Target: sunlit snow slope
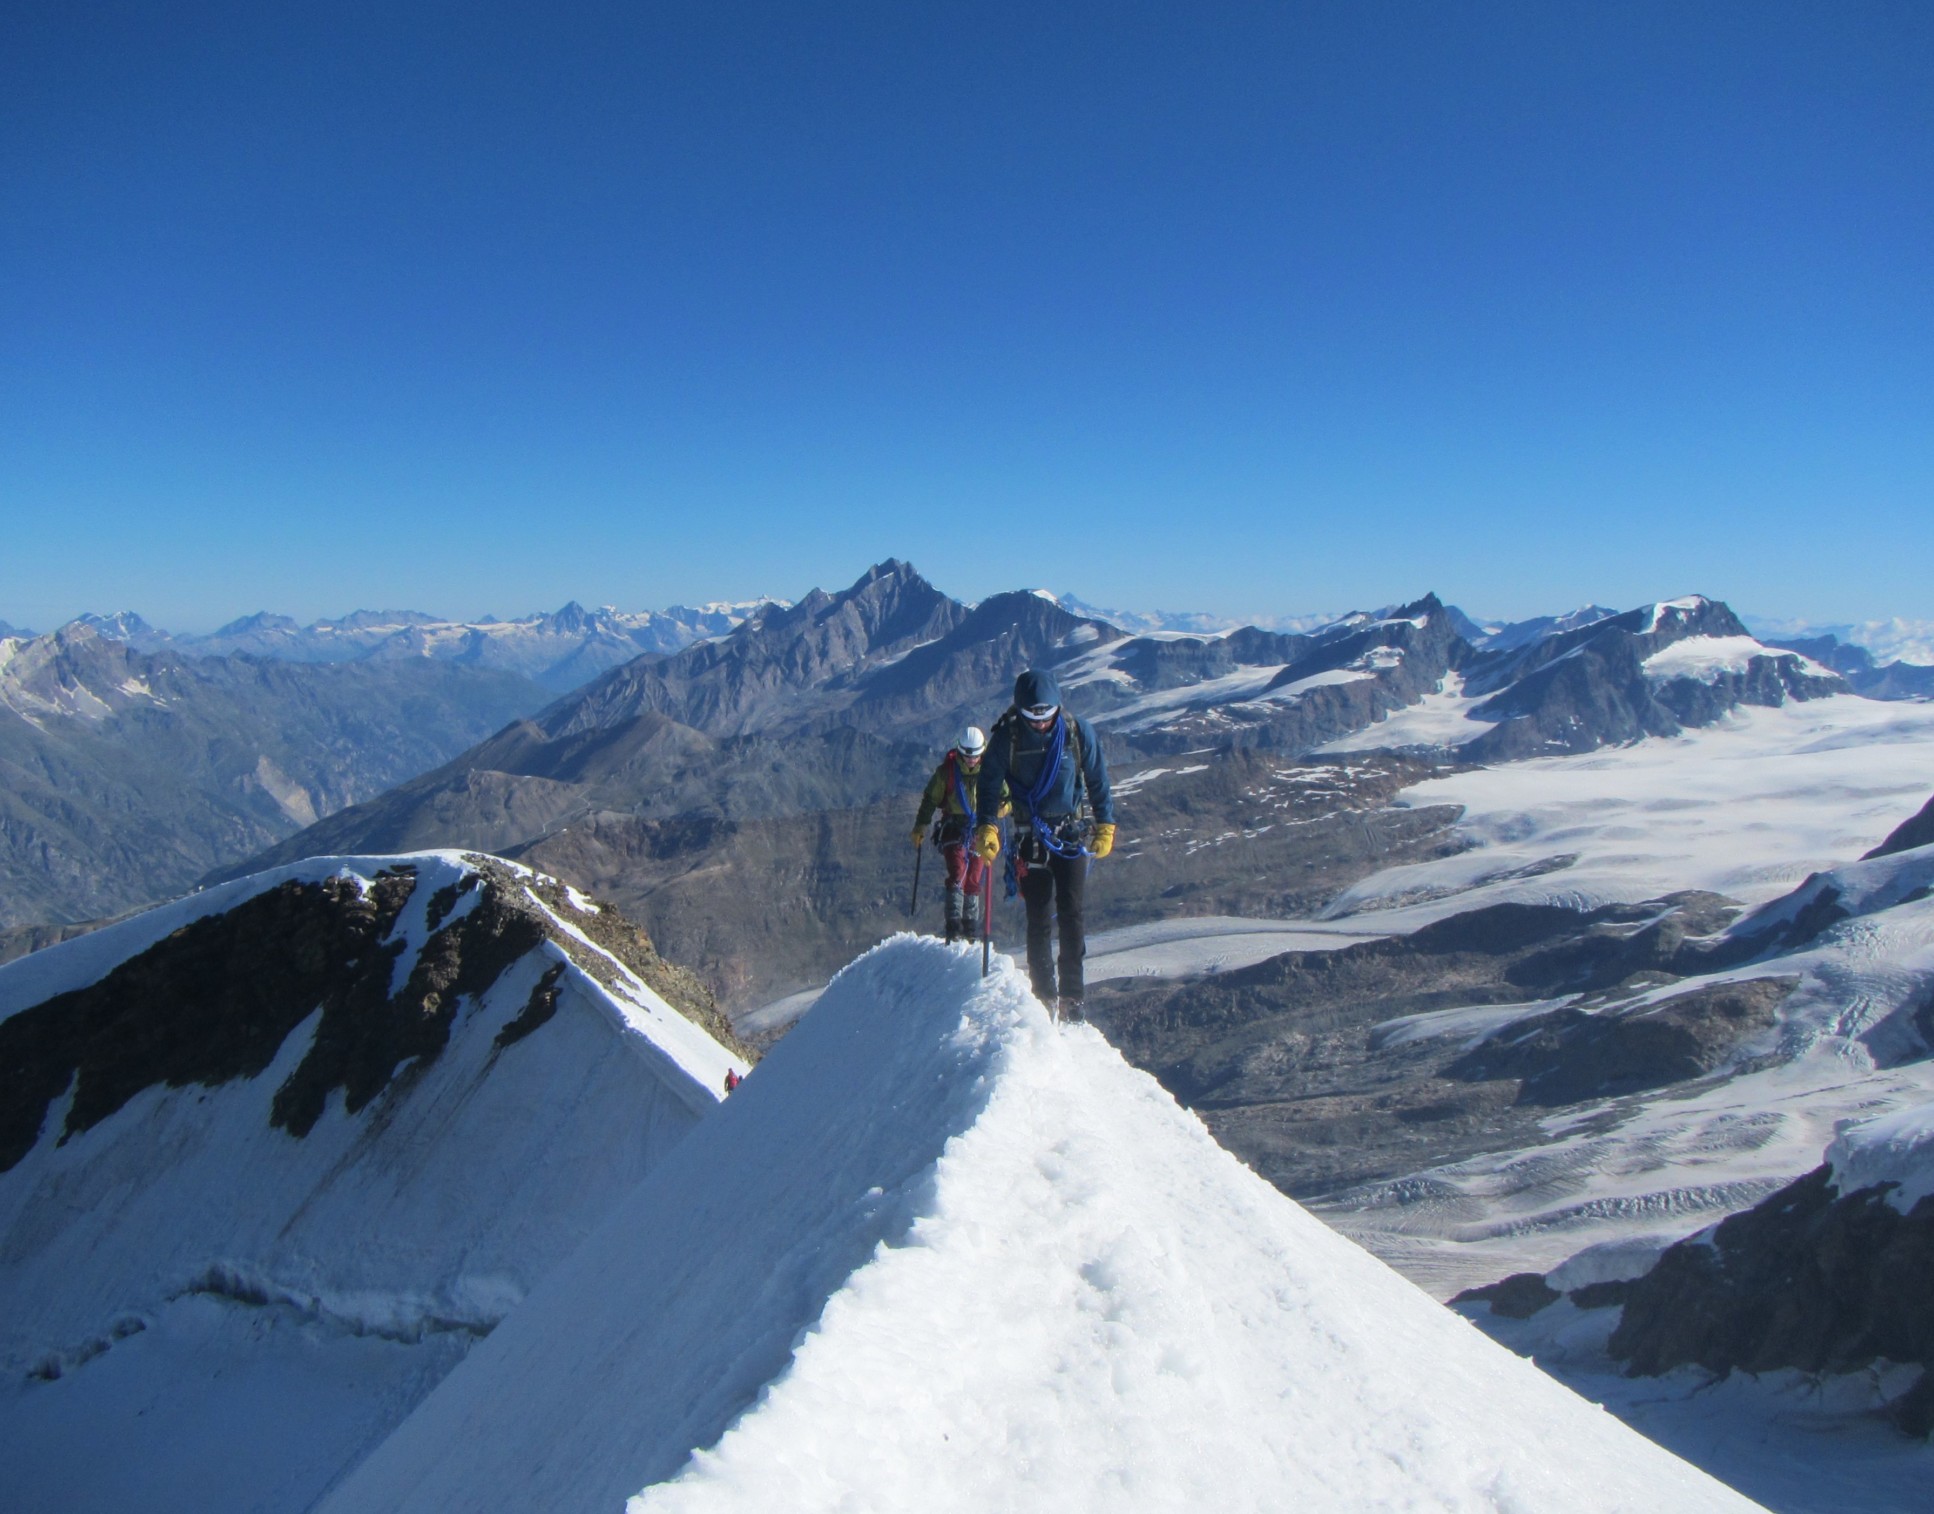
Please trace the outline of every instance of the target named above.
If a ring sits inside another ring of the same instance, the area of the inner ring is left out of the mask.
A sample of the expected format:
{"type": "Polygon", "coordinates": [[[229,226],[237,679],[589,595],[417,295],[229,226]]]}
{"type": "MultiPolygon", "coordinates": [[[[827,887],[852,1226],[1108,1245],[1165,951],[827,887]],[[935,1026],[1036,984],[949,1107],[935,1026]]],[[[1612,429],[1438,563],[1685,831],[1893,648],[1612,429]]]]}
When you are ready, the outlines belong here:
{"type": "Polygon", "coordinates": [[[725,1069],[746,1065],[581,936],[593,906],[513,865],[449,852],[396,857],[318,859],[219,887],[0,968],[0,1084],[16,1106],[44,1060],[53,1101],[19,1158],[0,1166],[0,1505],[12,1514],[121,1508],[196,1514],[307,1509],[715,1106],[725,1069]],[[386,987],[415,1015],[422,1003],[450,1016],[447,1043],[395,1066],[382,1090],[355,1108],[332,1086],[306,1130],[277,1119],[277,1098],[305,1063],[381,1018],[386,987]],[[365,902],[387,897],[394,922],[376,905],[363,950],[376,1002],[332,1032],[316,999],[298,1001],[287,1033],[266,1030],[264,955],[314,956],[319,979],[340,974],[327,931],[365,902]],[[68,998],[122,973],[118,1018],[87,1035],[78,1076],[50,1056],[59,1018],[91,1012],[68,998]],[[245,1023],[266,1043],[252,1077],[208,1049],[245,1023]],[[236,925],[280,896],[307,903],[300,930],[236,925]],[[462,952],[474,963],[426,1001],[406,993],[426,959],[455,967],[462,952]],[[97,1122],[71,1129],[70,1112],[113,1083],[140,1090],[97,1122]],[[531,889],[566,901],[555,914],[531,889]]]}
{"type": "Polygon", "coordinates": [[[1251,1174],[1088,1028],[1054,1029],[1010,964],[983,983],[971,951],[900,936],[853,964],[753,1074],[322,1507],[328,1512],[614,1510],[633,1494],[632,1510],[1398,1509],[1678,1511],[1753,1507],[1498,1347],[1251,1174]]]}

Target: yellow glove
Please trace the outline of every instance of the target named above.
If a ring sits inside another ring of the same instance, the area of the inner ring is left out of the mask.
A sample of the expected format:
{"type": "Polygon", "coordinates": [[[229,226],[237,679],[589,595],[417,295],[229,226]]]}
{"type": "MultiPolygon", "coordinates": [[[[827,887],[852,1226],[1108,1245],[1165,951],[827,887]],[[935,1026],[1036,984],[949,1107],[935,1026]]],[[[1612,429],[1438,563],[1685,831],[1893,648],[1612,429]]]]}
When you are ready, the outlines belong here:
{"type": "Polygon", "coordinates": [[[1106,858],[1111,852],[1115,841],[1116,825],[1112,822],[1097,823],[1090,848],[1091,855],[1097,859],[1106,858]]]}
{"type": "Polygon", "coordinates": [[[926,833],[926,826],[916,824],[911,833],[911,843],[916,848],[922,847],[926,833]]]}
{"type": "Polygon", "coordinates": [[[973,836],[972,847],[973,853],[984,861],[991,862],[999,855],[1001,846],[998,828],[992,824],[984,824],[977,828],[973,836]]]}

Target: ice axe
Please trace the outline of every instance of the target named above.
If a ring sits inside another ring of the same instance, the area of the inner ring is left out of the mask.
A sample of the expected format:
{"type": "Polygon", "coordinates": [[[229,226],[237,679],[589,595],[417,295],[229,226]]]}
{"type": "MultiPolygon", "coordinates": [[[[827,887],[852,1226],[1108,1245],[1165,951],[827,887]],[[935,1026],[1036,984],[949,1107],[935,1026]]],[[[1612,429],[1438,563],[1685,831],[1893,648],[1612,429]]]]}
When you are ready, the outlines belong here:
{"type": "Polygon", "coordinates": [[[908,913],[910,918],[915,917],[917,912],[917,902],[921,865],[924,852],[924,846],[916,845],[916,860],[911,894],[908,913]]]}

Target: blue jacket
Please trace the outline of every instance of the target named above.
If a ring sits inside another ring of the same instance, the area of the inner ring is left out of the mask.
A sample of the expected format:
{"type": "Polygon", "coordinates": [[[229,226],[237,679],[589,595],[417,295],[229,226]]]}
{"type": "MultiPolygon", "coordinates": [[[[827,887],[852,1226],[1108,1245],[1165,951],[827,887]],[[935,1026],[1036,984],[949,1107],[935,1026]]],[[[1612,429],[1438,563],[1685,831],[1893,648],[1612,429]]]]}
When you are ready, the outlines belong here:
{"type": "Polygon", "coordinates": [[[1071,753],[1065,753],[1056,782],[1042,798],[1038,810],[1043,819],[1053,823],[1078,813],[1080,787],[1084,786],[1096,822],[1114,822],[1111,788],[1105,760],[1092,726],[1062,709],[1058,724],[1045,732],[1038,732],[1010,708],[994,725],[983,762],[976,807],[976,824],[994,824],[1004,784],[1018,821],[1025,824],[1029,818],[1028,795],[1042,772],[1053,739],[1066,740],[1065,726],[1075,727],[1081,760],[1079,775],[1071,753]]]}

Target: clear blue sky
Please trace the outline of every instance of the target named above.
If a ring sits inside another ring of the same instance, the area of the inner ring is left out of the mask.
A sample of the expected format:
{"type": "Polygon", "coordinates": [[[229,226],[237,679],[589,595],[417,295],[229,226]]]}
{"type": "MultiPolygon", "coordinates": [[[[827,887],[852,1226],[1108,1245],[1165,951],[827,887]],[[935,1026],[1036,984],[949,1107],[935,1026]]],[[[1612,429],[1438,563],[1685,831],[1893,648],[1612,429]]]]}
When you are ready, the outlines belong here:
{"type": "Polygon", "coordinates": [[[1108,4],[681,0],[529,4],[10,0],[0,17],[0,618],[45,627],[83,609],[131,608],[184,631],[263,607],[310,617],[368,605],[511,614],[575,599],[636,607],[845,584],[879,557],[906,556],[957,595],[1044,584],[1106,604],[1260,613],[1371,605],[1436,589],[1478,613],[1517,614],[1705,590],[1748,610],[1835,619],[1934,614],[1934,6],[1922,0],[1108,4]]]}

